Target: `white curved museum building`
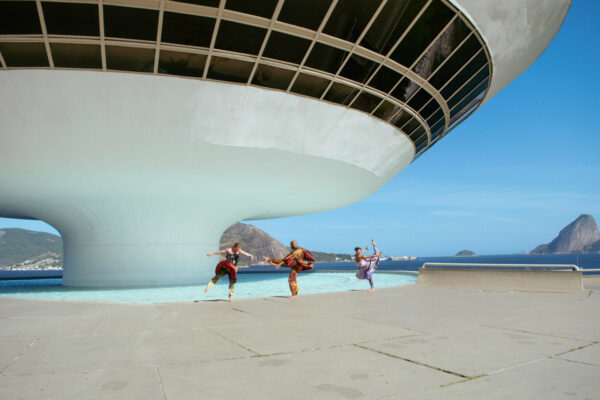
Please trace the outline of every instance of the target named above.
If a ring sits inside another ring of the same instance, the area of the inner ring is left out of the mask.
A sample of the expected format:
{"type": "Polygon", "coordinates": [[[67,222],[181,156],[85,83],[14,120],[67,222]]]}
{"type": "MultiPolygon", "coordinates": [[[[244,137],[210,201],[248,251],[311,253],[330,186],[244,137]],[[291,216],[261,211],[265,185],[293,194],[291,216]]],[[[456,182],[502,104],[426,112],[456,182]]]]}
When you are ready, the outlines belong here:
{"type": "Polygon", "coordinates": [[[158,285],[205,282],[212,274],[215,262],[204,255],[217,249],[222,232],[233,223],[247,219],[273,218],[334,209],[364,199],[425,152],[534,62],[558,31],[568,11],[571,0],[148,0],[0,1],[0,217],[40,219],[54,226],[64,239],[64,285],[80,286],[158,285]]]}

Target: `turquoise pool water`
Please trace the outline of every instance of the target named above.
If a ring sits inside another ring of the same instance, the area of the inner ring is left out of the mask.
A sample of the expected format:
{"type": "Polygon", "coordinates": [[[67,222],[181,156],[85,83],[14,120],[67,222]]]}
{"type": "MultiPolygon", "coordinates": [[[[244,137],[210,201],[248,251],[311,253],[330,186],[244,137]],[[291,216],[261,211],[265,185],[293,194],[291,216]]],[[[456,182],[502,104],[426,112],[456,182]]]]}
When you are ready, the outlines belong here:
{"type": "MultiPolygon", "coordinates": [[[[205,285],[196,285],[156,287],[110,288],[79,288],[63,287],[60,279],[52,279],[0,281],[0,297],[34,298],[40,299],[98,301],[140,303],[177,302],[185,302],[199,300],[211,300],[228,299],[228,284],[227,277],[223,277],[208,293],[204,293],[205,285]]],[[[355,273],[345,272],[300,273],[298,280],[300,295],[314,293],[354,290],[368,290],[370,284],[365,280],[359,280],[355,277],[355,273]]],[[[287,279],[289,274],[277,273],[244,273],[238,275],[234,298],[266,297],[271,296],[289,296],[289,289],[287,279]]],[[[417,276],[413,274],[393,273],[375,273],[374,278],[375,288],[405,285],[415,283],[417,276]]]]}

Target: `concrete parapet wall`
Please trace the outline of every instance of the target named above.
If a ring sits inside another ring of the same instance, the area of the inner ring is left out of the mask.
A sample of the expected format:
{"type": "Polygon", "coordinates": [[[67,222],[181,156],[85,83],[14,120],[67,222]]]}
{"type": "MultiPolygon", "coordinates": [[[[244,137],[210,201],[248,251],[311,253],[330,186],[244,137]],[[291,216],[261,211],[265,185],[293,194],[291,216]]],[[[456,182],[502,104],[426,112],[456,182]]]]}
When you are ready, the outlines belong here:
{"type": "Polygon", "coordinates": [[[472,289],[507,291],[507,290],[524,291],[555,292],[564,292],[579,291],[583,288],[581,271],[543,271],[509,270],[472,269],[428,268],[420,268],[417,284],[442,286],[457,287],[472,289]]]}

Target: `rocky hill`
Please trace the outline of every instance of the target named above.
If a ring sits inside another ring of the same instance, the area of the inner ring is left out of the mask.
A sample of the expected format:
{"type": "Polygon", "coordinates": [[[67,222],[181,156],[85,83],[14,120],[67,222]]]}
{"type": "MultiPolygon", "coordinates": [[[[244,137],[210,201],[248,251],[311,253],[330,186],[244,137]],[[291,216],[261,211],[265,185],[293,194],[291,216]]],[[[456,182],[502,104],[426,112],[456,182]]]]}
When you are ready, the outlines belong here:
{"type": "Polygon", "coordinates": [[[15,228],[5,228],[0,231],[0,266],[9,266],[21,263],[27,260],[39,258],[49,253],[55,255],[62,256],[63,247],[62,240],[59,236],[53,234],[38,232],[15,228]]]}
{"type": "MultiPolygon", "coordinates": [[[[254,255],[257,259],[254,262],[261,261],[263,256],[273,258],[280,258],[288,254],[289,249],[281,243],[263,231],[249,224],[237,223],[227,229],[221,237],[220,244],[220,248],[223,249],[232,246],[235,242],[239,242],[242,246],[243,250],[254,255]]],[[[245,265],[250,261],[244,256],[240,257],[245,265]]]]}
{"type": "Polygon", "coordinates": [[[549,243],[540,245],[534,249],[528,254],[558,254],[582,252],[596,252],[600,251],[600,233],[593,217],[586,214],[582,214],[578,218],[562,229],[557,237],[549,243]]]}
{"type": "MultiPolygon", "coordinates": [[[[263,260],[262,256],[273,258],[280,258],[288,254],[290,249],[260,229],[252,225],[241,223],[236,223],[227,229],[223,234],[220,241],[220,248],[223,249],[232,246],[235,242],[239,242],[242,246],[243,250],[256,256],[255,262],[263,260]]],[[[352,259],[349,254],[340,254],[320,252],[309,249],[317,261],[324,262],[331,261],[348,260],[352,259]]],[[[249,259],[242,255],[241,260],[243,264],[249,263],[249,259]]]]}

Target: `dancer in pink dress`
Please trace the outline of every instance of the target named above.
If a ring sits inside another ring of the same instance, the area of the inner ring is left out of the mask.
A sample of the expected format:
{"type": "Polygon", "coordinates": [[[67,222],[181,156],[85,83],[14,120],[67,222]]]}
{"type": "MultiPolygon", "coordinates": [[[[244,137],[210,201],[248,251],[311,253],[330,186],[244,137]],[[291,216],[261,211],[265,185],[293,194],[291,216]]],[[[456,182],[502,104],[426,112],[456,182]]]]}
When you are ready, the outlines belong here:
{"type": "Polygon", "coordinates": [[[356,264],[359,269],[358,273],[356,275],[358,279],[367,279],[371,285],[370,292],[374,292],[374,286],[372,278],[373,273],[377,267],[379,262],[380,256],[383,254],[378,249],[376,244],[373,238],[371,242],[373,246],[374,255],[363,255],[362,253],[368,249],[368,245],[363,249],[359,247],[355,247],[355,256],[354,256],[356,264]]]}

